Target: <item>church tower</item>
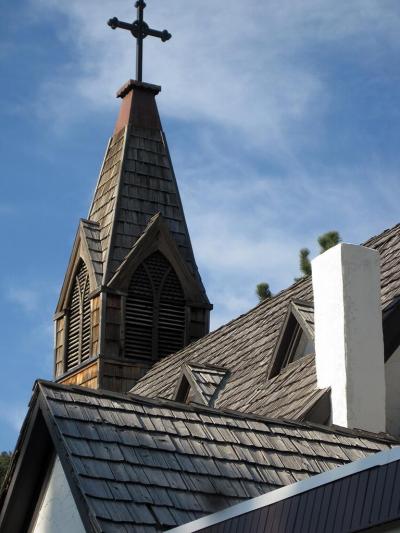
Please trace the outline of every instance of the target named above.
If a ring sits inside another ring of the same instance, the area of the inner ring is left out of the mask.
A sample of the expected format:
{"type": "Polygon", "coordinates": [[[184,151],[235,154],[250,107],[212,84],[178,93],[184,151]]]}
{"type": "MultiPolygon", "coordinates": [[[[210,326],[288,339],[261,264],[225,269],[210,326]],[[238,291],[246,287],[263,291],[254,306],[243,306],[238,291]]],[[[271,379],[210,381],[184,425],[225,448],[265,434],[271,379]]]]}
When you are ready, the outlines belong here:
{"type": "Polygon", "coordinates": [[[141,42],[146,35],[153,35],[167,41],[168,32],[156,32],[143,23],[144,2],[138,1],[138,21],[130,25],[111,18],[109,25],[116,27],[136,26],[136,34],[131,30],[138,42],[138,81],[130,80],[118,93],[121,105],[113,134],[108,145],[88,217],[80,221],[55,315],[55,378],[58,382],[122,392],[128,391],[146,372],[159,359],[180,349],[208,333],[210,304],[197,269],[175,176],[155,99],[161,88],[141,81],[141,42]]]}

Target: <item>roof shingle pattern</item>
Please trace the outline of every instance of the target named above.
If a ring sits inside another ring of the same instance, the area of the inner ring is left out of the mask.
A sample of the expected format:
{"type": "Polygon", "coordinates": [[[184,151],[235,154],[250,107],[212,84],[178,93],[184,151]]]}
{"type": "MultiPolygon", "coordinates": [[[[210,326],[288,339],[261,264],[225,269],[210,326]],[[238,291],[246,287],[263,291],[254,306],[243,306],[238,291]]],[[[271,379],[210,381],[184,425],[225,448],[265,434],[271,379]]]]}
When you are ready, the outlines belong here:
{"type": "Polygon", "coordinates": [[[63,386],[39,381],[39,394],[56,432],[57,441],[68,458],[68,465],[91,515],[95,519],[99,532],[129,532],[135,525],[135,531],[152,532],[167,529],[236,503],[387,448],[397,442],[362,432],[319,427],[308,424],[283,422],[196,406],[185,406],[171,402],[63,386]]]}
{"type": "Polygon", "coordinates": [[[105,282],[111,279],[136,242],[143,233],[152,217],[158,213],[162,214],[181,253],[193,273],[198,277],[198,274],[176,181],[163,132],[157,129],[147,129],[131,126],[124,128],[112,138],[108,147],[88,218],[99,223],[101,228],[101,240],[104,266],[105,282]]]}
{"type": "Polygon", "coordinates": [[[88,249],[95,275],[98,286],[100,286],[102,281],[103,269],[103,263],[101,241],[101,236],[100,227],[98,223],[83,219],[81,221],[82,229],[84,233],[88,249]]]}
{"type": "MultiPolygon", "coordinates": [[[[229,323],[182,350],[158,362],[134,388],[133,392],[150,397],[172,398],[176,382],[179,376],[181,365],[187,361],[219,366],[229,369],[230,376],[215,402],[216,407],[227,408],[277,417],[296,417],[305,401],[311,400],[315,392],[316,380],[313,356],[290,364],[280,375],[267,383],[266,376],[281,328],[291,301],[296,300],[313,301],[311,277],[306,277],[229,323]],[[275,388],[279,384],[281,392],[275,388]],[[271,399],[266,397],[271,393],[271,399]]],[[[369,240],[364,244],[379,251],[381,262],[381,299],[383,312],[398,301],[400,293],[400,224],[369,240]]]]}

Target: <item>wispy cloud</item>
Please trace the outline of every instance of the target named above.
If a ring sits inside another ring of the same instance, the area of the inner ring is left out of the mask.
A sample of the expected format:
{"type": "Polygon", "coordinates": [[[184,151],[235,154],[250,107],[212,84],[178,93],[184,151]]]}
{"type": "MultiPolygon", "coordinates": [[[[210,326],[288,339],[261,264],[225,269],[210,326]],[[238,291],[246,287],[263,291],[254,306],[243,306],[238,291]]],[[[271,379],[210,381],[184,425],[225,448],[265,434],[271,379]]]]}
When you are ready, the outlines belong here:
{"type": "Polygon", "coordinates": [[[38,308],[40,301],[40,294],[37,290],[30,288],[9,287],[6,291],[6,298],[11,302],[22,308],[25,312],[29,313],[34,311],[38,308]]]}
{"type": "MultiPolygon", "coordinates": [[[[167,26],[176,37],[164,45],[152,39],[146,39],[146,79],[164,84],[169,94],[162,102],[164,114],[185,120],[206,120],[227,128],[235,128],[247,135],[247,141],[287,156],[292,142],[307,142],[311,130],[314,136],[326,109],[332,102],[332,94],[317,51],[323,49],[328,54],[331,48],[348,56],[367,57],[370,65],[383,48],[390,44],[398,47],[397,31],[400,11],[395,2],[381,2],[377,0],[337,0],[304,0],[287,3],[248,1],[244,15],[242,2],[230,2],[229,6],[206,0],[200,4],[177,0],[148,9],[149,22],[157,28],[167,26]]],[[[116,31],[111,35],[104,22],[113,15],[130,20],[134,16],[131,4],[120,1],[82,1],[30,0],[37,11],[48,10],[63,14],[67,23],[58,32],[65,45],[74,47],[74,65],[64,65],[44,85],[47,101],[52,94],[59,114],[61,101],[65,102],[66,117],[71,116],[73,108],[66,103],[72,99],[80,112],[79,99],[92,108],[109,108],[119,80],[122,84],[133,70],[134,45],[128,32],[116,31]]]]}
{"type": "Polygon", "coordinates": [[[38,321],[41,316],[48,316],[51,312],[52,304],[54,304],[54,300],[58,293],[59,288],[44,280],[39,279],[38,274],[36,274],[36,279],[29,280],[24,284],[9,277],[1,282],[2,292],[2,297],[33,317],[38,321]]]}
{"type": "MultiPolygon", "coordinates": [[[[261,281],[268,281],[274,293],[292,283],[299,274],[298,250],[306,245],[315,256],[318,252],[317,236],[325,231],[337,228],[345,241],[357,244],[396,222],[396,199],[400,193],[400,184],[396,172],[383,171],[378,166],[330,166],[318,165],[318,180],[313,173],[299,173],[294,176],[262,172],[249,162],[237,159],[233,155],[228,165],[224,157],[218,158],[215,154],[209,159],[213,164],[202,166],[201,179],[189,156],[184,161],[178,158],[177,168],[186,167],[185,179],[181,184],[183,199],[197,259],[211,299],[215,305],[212,322],[215,327],[256,304],[255,285],[261,281]]],[[[208,160],[207,146],[202,146],[201,154],[208,160]]]]}
{"type": "MultiPolygon", "coordinates": [[[[26,414],[27,410],[27,406],[17,404],[13,405],[0,403],[0,420],[11,426],[15,431],[19,431],[26,414]]],[[[0,450],[1,451],[5,450],[0,450]]]]}
{"type": "MultiPolygon", "coordinates": [[[[354,71],[376,80],[382,76],[381,65],[385,53],[399,53],[398,27],[400,20],[400,7],[396,1],[366,0],[333,0],[258,1],[219,3],[209,0],[200,3],[175,0],[148,7],[146,18],[152,26],[170,30],[174,38],[164,45],[156,40],[146,39],[145,79],[163,85],[167,93],[159,98],[160,113],[186,128],[189,140],[175,138],[173,155],[196,254],[211,297],[216,305],[214,325],[255,304],[254,287],[258,281],[267,280],[275,292],[290,283],[298,273],[298,249],[308,245],[316,254],[315,239],[324,230],[338,229],[346,241],[358,242],[395,222],[399,184],[393,167],[372,150],[373,144],[352,150],[353,123],[344,107],[354,71]],[[340,69],[339,83],[334,75],[338,64],[340,69]]],[[[74,63],[62,65],[51,74],[41,88],[47,115],[57,113],[64,129],[71,117],[110,109],[117,85],[133,74],[134,44],[128,32],[110,30],[105,23],[110,16],[133,20],[132,4],[123,0],[86,1],[30,0],[34,13],[61,14],[65,23],[57,32],[65,48],[73,50],[74,63]]],[[[354,91],[351,112],[356,114],[357,96],[354,91]]],[[[361,145],[367,131],[359,131],[356,136],[361,145]]],[[[376,134],[372,124],[370,135],[376,134]]]]}

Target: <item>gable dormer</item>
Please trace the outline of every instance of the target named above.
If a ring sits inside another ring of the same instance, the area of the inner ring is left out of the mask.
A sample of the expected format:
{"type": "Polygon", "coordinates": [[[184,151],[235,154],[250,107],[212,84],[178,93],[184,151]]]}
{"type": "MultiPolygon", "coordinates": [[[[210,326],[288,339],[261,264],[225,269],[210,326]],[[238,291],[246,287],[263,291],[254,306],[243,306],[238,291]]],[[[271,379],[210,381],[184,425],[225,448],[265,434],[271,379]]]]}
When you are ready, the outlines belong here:
{"type": "Polygon", "coordinates": [[[193,363],[187,363],[182,366],[181,373],[177,383],[174,395],[174,399],[179,402],[188,404],[193,403],[209,406],[213,406],[218,396],[218,393],[225,382],[229,373],[227,369],[208,365],[200,365],[193,363]]]}
{"type": "MultiPolygon", "coordinates": [[[[100,301],[96,292],[101,283],[102,265],[99,259],[99,231],[98,224],[82,219],[79,224],[69,263],[65,277],[55,315],[55,378],[68,374],[88,365],[90,361],[98,355],[99,343],[99,311],[100,301]]],[[[90,371],[85,373],[85,382],[92,386],[97,384],[94,373],[90,371]]]]}
{"type": "Polygon", "coordinates": [[[292,362],[315,352],[314,341],[314,312],[312,303],[298,300],[294,300],[289,305],[279,336],[272,358],[268,374],[268,379],[272,379],[284,368],[292,362]]]}

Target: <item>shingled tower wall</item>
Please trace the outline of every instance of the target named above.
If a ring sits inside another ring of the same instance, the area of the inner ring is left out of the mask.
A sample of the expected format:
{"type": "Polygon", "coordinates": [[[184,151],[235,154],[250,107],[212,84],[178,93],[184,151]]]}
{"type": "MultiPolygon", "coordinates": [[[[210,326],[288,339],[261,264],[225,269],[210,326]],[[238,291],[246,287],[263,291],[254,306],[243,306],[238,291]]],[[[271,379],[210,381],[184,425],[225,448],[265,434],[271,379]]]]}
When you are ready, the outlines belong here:
{"type": "Polygon", "coordinates": [[[182,348],[206,334],[209,329],[209,312],[212,307],[209,302],[196,265],[179,193],[155,99],[161,87],[130,80],[118,93],[122,101],[114,132],[108,145],[88,218],[81,219],[55,316],[55,379],[59,382],[122,392],[129,390],[159,358],[182,348]]]}

